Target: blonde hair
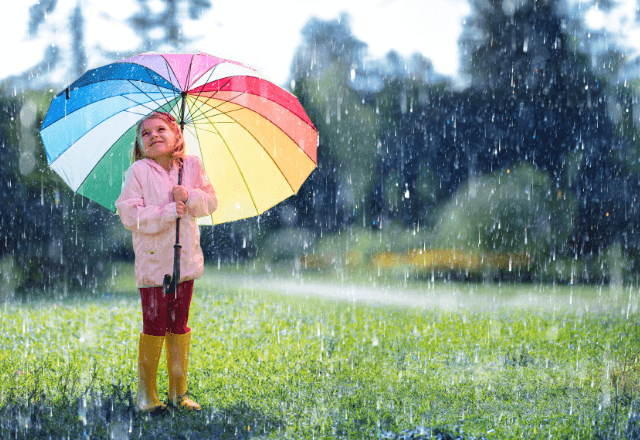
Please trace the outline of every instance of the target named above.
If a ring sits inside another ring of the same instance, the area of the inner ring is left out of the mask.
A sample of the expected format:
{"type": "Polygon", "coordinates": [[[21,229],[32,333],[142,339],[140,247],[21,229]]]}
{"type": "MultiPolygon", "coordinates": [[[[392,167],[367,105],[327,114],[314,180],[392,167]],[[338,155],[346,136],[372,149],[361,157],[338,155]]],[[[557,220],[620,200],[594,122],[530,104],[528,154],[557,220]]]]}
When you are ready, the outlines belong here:
{"type": "Polygon", "coordinates": [[[153,119],[158,119],[164,121],[176,135],[180,135],[174,150],[172,153],[172,159],[182,161],[186,154],[186,148],[184,138],[181,130],[174,117],[170,113],[160,112],[154,112],[142,118],[137,124],[136,129],[136,135],[132,154],[131,163],[146,158],[143,147],[144,143],[141,136],[141,130],[143,122],[153,119]]]}

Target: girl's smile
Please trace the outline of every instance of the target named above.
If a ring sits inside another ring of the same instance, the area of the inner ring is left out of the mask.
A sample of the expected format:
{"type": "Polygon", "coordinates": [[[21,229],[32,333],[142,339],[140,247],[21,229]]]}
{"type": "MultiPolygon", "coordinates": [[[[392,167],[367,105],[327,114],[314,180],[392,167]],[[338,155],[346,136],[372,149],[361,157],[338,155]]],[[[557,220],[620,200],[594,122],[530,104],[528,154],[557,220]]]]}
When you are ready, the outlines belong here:
{"type": "Polygon", "coordinates": [[[171,165],[172,154],[176,147],[180,135],[174,132],[170,126],[160,119],[153,118],[142,122],[140,133],[143,142],[144,154],[155,161],[166,169],[170,169],[171,165]]]}

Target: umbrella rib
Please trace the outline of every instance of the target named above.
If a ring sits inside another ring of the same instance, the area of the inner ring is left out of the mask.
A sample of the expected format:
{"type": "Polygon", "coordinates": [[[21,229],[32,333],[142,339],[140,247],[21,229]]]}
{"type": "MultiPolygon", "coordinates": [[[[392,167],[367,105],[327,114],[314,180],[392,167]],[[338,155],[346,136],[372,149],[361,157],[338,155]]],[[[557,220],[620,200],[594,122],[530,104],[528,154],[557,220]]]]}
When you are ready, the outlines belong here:
{"type": "MultiPolygon", "coordinates": [[[[127,99],[139,105],[144,105],[146,104],[136,102],[130,98],[125,94],[120,94],[118,95],[113,95],[98,99],[67,113],[67,117],[68,116],[78,111],[85,109],[88,105],[92,105],[102,101],[119,97],[122,98],[127,99]]],[[[146,96],[152,101],[157,103],[158,102],[142,90],[138,88],[141,94],[146,96]]],[[[46,128],[47,128],[63,119],[62,117],[50,123],[46,128]]],[[[122,80],[128,82],[131,80],[122,80]]],[[[125,109],[124,111],[129,111],[125,109]]]]}
{"type": "MultiPolygon", "coordinates": [[[[225,112],[221,112],[215,115],[215,116],[222,115],[227,115],[227,116],[231,113],[243,110],[247,110],[252,112],[255,113],[254,111],[249,109],[250,108],[243,107],[241,108],[233,109],[225,112]]],[[[243,127],[244,128],[238,121],[229,116],[235,122],[215,122],[215,124],[221,124],[234,123],[239,125],[243,127]]],[[[278,125],[265,116],[261,115],[263,118],[275,126],[278,127],[278,125]]],[[[207,119],[210,123],[211,122],[209,118],[203,112],[203,117],[199,119],[193,119],[198,121],[203,119],[207,119]]],[[[298,144],[290,136],[285,134],[292,142],[294,142],[297,146],[298,144]]],[[[308,153],[303,150],[302,151],[309,159],[313,161],[309,155],[308,153]]],[[[263,145],[263,149],[267,150],[266,149],[263,145]]],[[[313,130],[316,131],[317,133],[317,130],[313,130]]],[[[259,142],[258,143],[262,146],[259,142]]],[[[213,121],[212,124],[214,124],[213,121]]]]}
{"type": "MultiPolygon", "coordinates": [[[[200,111],[201,111],[201,108],[208,103],[208,101],[214,98],[217,93],[218,92],[214,91],[213,95],[209,97],[195,110],[200,111]]],[[[200,96],[202,96],[202,90],[200,90],[197,97],[195,98],[199,100],[200,96]]],[[[209,77],[210,80],[210,78],[217,66],[212,69],[212,71],[209,77]]],[[[230,78],[222,87],[226,86],[231,80],[230,78]]],[[[221,105],[229,101],[225,101],[222,103],[218,105],[221,105]]],[[[212,110],[218,107],[217,105],[216,107],[212,107],[212,110]]],[[[205,114],[205,111],[200,113],[205,114]]],[[[236,97],[232,98],[235,99],[236,97]]]]}
{"type": "MultiPolygon", "coordinates": [[[[231,149],[225,139],[219,131],[215,128],[215,124],[207,116],[203,114],[205,119],[207,119],[214,130],[226,147],[234,162],[247,189],[250,198],[253,204],[255,211],[259,216],[260,212],[258,208],[254,198],[251,192],[247,181],[231,149]]],[[[203,153],[201,149],[201,156],[203,153]]]]}
{"type": "MultiPolygon", "coordinates": [[[[141,103],[134,100],[128,96],[124,95],[122,97],[138,105],[139,106],[143,106],[153,112],[154,108],[148,106],[148,102],[146,103],[141,103]]],[[[147,94],[141,91],[141,94],[148,97],[151,100],[149,101],[154,103],[158,106],[155,108],[160,107],[160,103],[147,94]]],[[[142,116],[143,116],[149,113],[136,113],[134,114],[138,114],[142,116]]],[[[129,110],[127,110],[128,112],[133,114],[133,112],[129,112],[129,110]]]]}
{"type": "MultiPolygon", "coordinates": [[[[194,127],[196,122],[207,121],[209,122],[209,125],[213,126],[216,124],[235,124],[235,121],[231,122],[212,122],[211,119],[213,117],[228,113],[229,112],[220,112],[212,116],[208,116],[206,112],[201,111],[202,106],[198,107],[192,114],[192,115],[198,112],[201,116],[195,117],[197,116],[192,116],[191,122],[193,122],[194,127]]],[[[199,129],[213,133],[220,133],[217,131],[212,131],[208,130],[204,127],[199,127],[199,129]]],[[[242,109],[234,109],[229,111],[237,111],[242,109]]]]}
{"type": "MultiPolygon", "coordinates": [[[[98,166],[106,155],[106,151],[105,153],[96,163],[86,175],[82,180],[82,182],[78,186],[78,190],[82,187],[92,173],[98,166]]],[[[130,130],[126,130],[116,141],[113,145],[114,145],[124,137],[129,131],[130,130]]],[[[111,148],[108,149],[107,152],[111,150],[111,148]]],[[[77,194],[77,190],[73,192],[77,194]]],[[[115,209],[111,211],[115,213],[115,209]]]]}
{"type": "MultiPolygon", "coordinates": [[[[158,89],[162,95],[165,100],[169,101],[165,94],[162,90],[164,88],[161,88],[150,73],[149,74],[150,70],[146,67],[145,69],[149,75],[149,76],[153,83],[158,89]]],[[[174,99],[178,99],[175,93],[175,90],[171,90],[173,91],[174,99]]],[[[136,87],[133,83],[129,80],[130,83],[136,87]]],[[[157,103],[158,102],[152,99],[153,101],[157,103]]]]}
{"type": "MultiPolygon", "coordinates": [[[[234,162],[247,189],[250,198],[253,204],[255,211],[259,216],[260,212],[255,201],[243,172],[240,167],[227,142],[220,132],[216,130],[217,133],[222,141],[225,145],[234,162]]],[[[212,125],[215,129],[215,126],[212,122],[212,125]]]]}
{"type": "MultiPolygon", "coordinates": [[[[247,91],[241,91],[243,92],[238,92],[238,94],[229,99],[225,100],[219,100],[222,101],[220,104],[211,107],[211,110],[214,110],[218,108],[226,103],[228,103],[237,98],[247,93],[245,92],[247,91]]],[[[217,93],[210,97],[203,104],[204,106],[208,100],[213,99],[216,94],[217,96],[217,93]]]]}
{"type": "MultiPolygon", "coordinates": [[[[264,115],[261,115],[263,118],[283,132],[283,134],[289,138],[292,142],[297,145],[304,154],[313,162],[317,164],[317,163],[313,161],[307,152],[301,149],[299,144],[278,126],[278,124],[273,121],[269,118],[264,115]]],[[[256,113],[252,110],[247,108],[243,108],[241,109],[235,109],[238,110],[247,110],[256,113]]],[[[236,123],[237,123],[242,126],[241,124],[236,121],[236,123]]],[[[266,147],[263,147],[265,150],[266,151],[266,147]]],[[[317,134],[317,130],[313,129],[315,130],[317,134]]]]}
{"type": "MultiPolygon", "coordinates": [[[[167,68],[168,72],[170,72],[178,83],[178,86],[180,86],[177,76],[173,70],[167,59],[163,56],[161,58],[163,59],[167,68]]],[[[178,98],[178,96],[175,92],[175,85],[174,88],[173,92],[174,96],[174,100],[178,98]]]]}
{"type": "Polygon", "coordinates": [[[185,80],[185,92],[188,88],[190,83],[191,77],[191,73],[195,55],[191,55],[191,60],[189,64],[189,68],[187,74],[187,76],[185,80]]]}
{"type": "MultiPolygon", "coordinates": [[[[155,86],[159,88],[159,86],[151,74],[149,74],[149,75],[155,86]]],[[[161,90],[161,94],[164,96],[162,97],[168,101],[170,101],[169,100],[161,90]]],[[[172,90],[174,97],[175,100],[177,98],[174,90],[172,90]]],[[[175,85],[174,87],[172,83],[172,87],[175,89],[175,85]]],[[[147,69],[147,72],[149,72],[149,69],[147,69]]]]}
{"type": "MultiPolygon", "coordinates": [[[[192,55],[187,74],[185,81],[185,94],[188,89],[190,85],[191,78],[191,74],[195,55],[192,55]]],[[[192,110],[188,109],[188,115],[184,116],[184,110],[181,115],[183,130],[186,125],[187,120],[190,120],[191,111],[192,110]]],[[[186,96],[181,96],[184,101],[183,104],[186,110],[186,96]]]]}
{"type": "MultiPolygon", "coordinates": [[[[121,81],[126,82],[131,84],[142,94],[148,97],[152,102],[158,102],[146,93],[146,92],[132,82],[134,80],[123,78],[119,79],[105,79],[89,84],[90,85],[95,85],[100,83],[104,83],[112,81],[121,81]]],[[[124,94],[113,95],[107,96],[84,105],[68,113],[67,112],[67,116],[75,112],[84,109],[88,105],[93,104],[102,100],[110,99],[118,96],[123,97],[127,95],[123,93],[124,94]]],[[[157,88],[158,92],[161,93],[166,100],[163,90],[168,88],[161,86],[150,76],[151,80],[153,81],[153,85],[157,88]]],[[[47,127],[52,125],[62,119],[62,117],[51,122],[47,127]]],[[[147,84],[151,84],[146,82],[145,82],[147,84]]]]}
{"type": "MultiPolygon", "coordinates": [[[[208,77],[205,83],[206,84],[210,82],[208,81],[212,78],[211,77],[220,64],[217,64],[211,69],[208,77]]],[[[201,96],[204,85],[203,85],[198,92],[198,95],[194,98],[197,100],[199,100],[200,96],[201,96]]],[[[198,111],[199,111],[202,106],[207,102],[205,101],[200,107],[195,110],[198,111]]]]}
{"type": "MultiPolygon", "coordinates": [[[[300,119],[302,122],[317,132],[317,130],[314,126],[310,124],[298,115],[292,112],[285,106],[271,99],[267,98],[270,102],[290,112],[300,119]]],[[[239,94],[227,100],[221,100],[222,102],[218,105],[210,109],[214,110],[224,104],[236,99],[239,97],[248,93],[247,91],[241,91],[243,92],[238,92],[239,94]]],[[[218,92],[214,92],[214,96],[208,97],[207,101],[203,102],[199,109],[207,103],[209,99],[213,99],[218,92]]],[[[251,96],[261,96],[259,95],[251,94],[251,96]]],[[[225,114],[229,112],[222,112],[219,114],[225,114]]],[[[230,110],[231,112],[236,110],[230,110]]]]}
{"type": "MultiPolygon", "coordinates": [[[[219,134],[219,132],[217,131],[207,129],[206,126],[204,127],[199,127],[198,130],[214,134],[219,134]]],[[[235,122],[219,122],[214,124],[220,124],[235,124],[235,122]]],[[[213,123],[212,124],[213,126],[213,123]]]]}
{"type": "Polygon", "coordinates": [[[284,179],[287,183],[294,194],[298,193],[293,188],[293,187],[287,178],[285,174],[278,164],[274,159],[269,153],[264,145],[255,137],[251,131],[246,128],[243,124],[234,119],[235,123],[237,124],[245,130],[256,142],[262,148],[273,163],[280,172],[284,179]]]}
{"type": "Polygon", "coordinates": [[[209,119],[207,118],[215,117],[221,115],[225,115],[229,113],[237,111],[242,109],[234,109],[224,112],[219,112],[214,115],[207,116],[206,113],[203,113],[203,116],[198,117],[194,117],[191,122],[198,123],[207,120],[209,119]]]}
{"type": "MultiPolygon", "coordinates": [[[[303,118],[294,112],[289,109],[286,105],[271,98],[254,92],[249,93],[246,89],[242,91],[239,91],[240,94],[228,100],[222,100],[224,104],[224,102],[228,102],[241,96],[248,93],[252,96],[260,97],[266,99],[274,104],[279,106],[295,114],[299,118],[307,125],[309,125],[314,129],[313,125],[308,122],[303,118]]],[[[265,80],[261,80],[269,84],[278,88],[286,93],[291,96],[292,100],[299,102],[295,96],[281,88],[270,82],[265,80]]],[[[221,87],[218,88],[210,98],[214,98],[220,90],[221,88],[226,86],[234,77],[230,77],[228,81],[221,87]]],[[[203,105],[207,102],[205,101],[203,105]]]]}
{"type": "MultiPolygon", "coordinates": [[[[86,78],[88,73],[93,72],[98,69],[92,69],[84,73],[82,77],[72,83],[67,87],[72,91],[77,91],[85,87],[111,81],[129,81],[130,79],[126,77],[121,78],[117,77],[103,77],[99,80],[91,81],[86,78]]],[[[150,70],[149,68],[142,66],[138,66],[148,73],[150,70]]],[[[121,63],[120,62],[116,62],[109,65],[103,66],[101,67],[106,67],[121,63]]],[[[153,82],[155,86],[160,87],[154,80],[153,82]]],[[[64,91],[57,94],[56,97],[64,93],[64,91]]],[[[142,79],[137,80],[143,82],[142,79]]],[[[122,63],[125,64],[132,64],[130,63],[122,63]]]]}
{"type": "MultiPolygon", "coordinates": [[[[193,118],[192,121],[195,122],[203,120],[209,118],[205,115],[209,112],[218,108],[226,103],[230,103],[232,99],[235,99],[247,92],[240,92],[240,94],[228,100],[224,100],[219,104],[213,107],[205,112],[200,112],[203,116],[199,118],[193,118]]],[[[238,111],[243,109],[244,107],[233,109],[226,111],[221,111],[214,116],[222,115],[226,115],[232,112],[238,111]]],[[[206,100],[212,99],[214,97],[210,97],[206,100]]],[[[198,110],[204,106],[203,104],[198,110]]],[[[235,104],[238,105],[240,104],[235,104]]]]}

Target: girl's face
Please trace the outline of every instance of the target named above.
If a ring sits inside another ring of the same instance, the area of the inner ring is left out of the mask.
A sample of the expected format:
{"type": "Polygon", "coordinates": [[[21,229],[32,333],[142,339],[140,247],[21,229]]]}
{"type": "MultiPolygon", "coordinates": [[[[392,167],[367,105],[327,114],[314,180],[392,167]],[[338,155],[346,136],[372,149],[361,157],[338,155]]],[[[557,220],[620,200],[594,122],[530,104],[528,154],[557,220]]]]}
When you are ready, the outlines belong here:
{"type": "Polygon", "coordinates": [[[153,118],[143,122],[140,131],[140,135],[145,156],[155,160],[169,160],[173,151],[175,150],[180,135],[173,130],[167,123],[160,119],[153,118]]]}

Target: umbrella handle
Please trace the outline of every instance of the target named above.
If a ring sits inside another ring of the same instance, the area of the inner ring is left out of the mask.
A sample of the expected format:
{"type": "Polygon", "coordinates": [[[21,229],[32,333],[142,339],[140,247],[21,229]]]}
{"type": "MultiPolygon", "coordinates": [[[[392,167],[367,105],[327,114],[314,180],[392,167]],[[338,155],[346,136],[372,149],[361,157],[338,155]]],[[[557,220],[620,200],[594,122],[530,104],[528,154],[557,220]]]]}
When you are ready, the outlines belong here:
{"type": "MultiPolygon", "coordinates": [[[[174,244],[174,267],[173,276],[168,274],[164,275],[163,286],[163,290],[165,294],[174,294],[176,290],[176,286],[180,277],[180,264],[179,264],[181,252],[181,244],[174,244]]],[[[179,228],[179,218],[177,224],[179,228]]]]}
{"type": "Polygon", "coordinates": [[[167,274],[164,276],[163,283],[163,290],[165,294],[173,294],[175,291],[175,280],[171,275],[167,274]]]}

